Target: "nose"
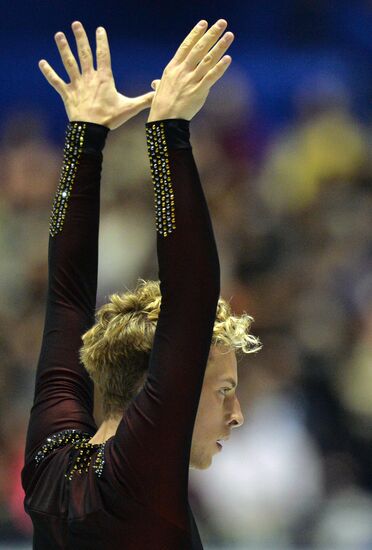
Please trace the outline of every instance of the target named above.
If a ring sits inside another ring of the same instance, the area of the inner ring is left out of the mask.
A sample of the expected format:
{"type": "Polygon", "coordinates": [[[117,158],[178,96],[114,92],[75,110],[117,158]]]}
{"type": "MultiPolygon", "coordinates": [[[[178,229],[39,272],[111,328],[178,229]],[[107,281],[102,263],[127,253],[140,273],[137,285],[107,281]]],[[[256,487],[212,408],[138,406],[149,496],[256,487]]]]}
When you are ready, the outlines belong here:
{"type": "Polygon", "coordinates": [[[231,419],[229,423],[232,429],[233,428],[237,428],[241,426],[244,422],[244,417],[242,413],[239,401],[237,397],[235,395],[234,406],[231,415],[231,419]]]}

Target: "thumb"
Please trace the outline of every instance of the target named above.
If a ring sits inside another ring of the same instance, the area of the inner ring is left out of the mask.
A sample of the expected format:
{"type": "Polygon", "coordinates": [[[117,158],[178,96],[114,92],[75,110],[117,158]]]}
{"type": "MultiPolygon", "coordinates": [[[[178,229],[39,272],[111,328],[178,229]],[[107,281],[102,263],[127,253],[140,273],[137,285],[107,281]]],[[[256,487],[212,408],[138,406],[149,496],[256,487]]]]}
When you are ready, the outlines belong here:
{"type": "Polygon", "coordinates": [[[151,106],[152,101],[155,94],[155,93],[156,92],[152,91],[134,98],[134,102],[135,110],[136,114],[145,109],[151,106]]]}
{"type": "Polygon", "coordinates": [[[160,82],[160,79],[156,79],[152,81],[151,86],[156,92],[156,90],[160,82]]]}

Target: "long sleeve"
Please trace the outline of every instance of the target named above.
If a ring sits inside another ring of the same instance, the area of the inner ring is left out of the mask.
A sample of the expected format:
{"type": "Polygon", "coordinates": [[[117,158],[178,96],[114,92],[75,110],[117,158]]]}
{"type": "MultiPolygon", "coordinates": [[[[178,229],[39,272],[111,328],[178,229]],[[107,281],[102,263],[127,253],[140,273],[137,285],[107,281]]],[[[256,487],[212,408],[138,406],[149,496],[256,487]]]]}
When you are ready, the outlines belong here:
{"type": "Polygon", "coordinates": [[[102,152],[108,131],[104,126],[83,122],[70,122],[67,128],[63,163],[60,181],[54,201],[51,218],[48,257],[48,285],[45,324],[40,355],[36,373],[34,402],[31,411],[26,447],[26,457],[34,451],[46,437],[65,429],[76,429],[92,433],[96,430],[93,414],[93,385],[79,360],[82,334],[93,324],[96,304],[100,197],[100,180],[102,161],[102,152]]]}
{"type": "Polygon", "coordinates": [[[148,376],[144,387],[125,412],[109,450],[111,463],[119,486],[128,494],[139,500],[181,529],[188,529],[187,502],[188,475],[192,434],[210,347],[220,289],[220,274],[219,261],[210,217],[189,140],[189,121],[172,119],[146,124],[147,138],[154,191],[160,288],[162,297],[161,308],[150,358],[148,376]]]}

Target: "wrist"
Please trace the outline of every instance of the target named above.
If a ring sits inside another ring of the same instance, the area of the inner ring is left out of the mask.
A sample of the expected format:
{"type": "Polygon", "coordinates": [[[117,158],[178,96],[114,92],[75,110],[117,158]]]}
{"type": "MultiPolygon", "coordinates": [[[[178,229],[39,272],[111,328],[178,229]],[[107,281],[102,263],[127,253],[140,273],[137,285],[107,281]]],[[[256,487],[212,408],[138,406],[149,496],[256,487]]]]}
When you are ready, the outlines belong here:
{"type": "Polygon", "coordinates": [[[92,105],[85,105],[85,103],[75,106],[65,105],[68,118],[71,123],[75,121],[83,121],[89,123],[105,126],[106,128],[111,129],[111,124],[113,116],[111,112],[108,112],[109,109],[98,106],[92,107],[92,105]]]}
{"type": "Polygon", "coordinates": [[[154,141],[153,146],[160,138],[159,146],[162,147],[162,139],[159,137],[164,136],[168,149],[191,149],[190,138],[190,121],[181,118],[173,119],[168,119],[146,122],[146,133],[148,137],[151,137],[150,141],[154,141]]]}
{"type": "Polygon", "coordinates": [[[176,115],[168,112],[162,112],[160,111],[156,112],[157,111],[152,112],[150,110],[149,116],[147,122],[154,122],[162,120],[181,118],[176,115]]]}
{"type": "Polygon", "coordinates": [[[191,117],[186,116],[186,112],[181,112],[182,110],[178,107],[170,102],[167,104],[160,104],[158,101],[157,104],[153,104],[150,109],[148,120],[147,122],[152,122],[161,120],[172,119],[179,119],[190,120],[191,117]]]}
{"type": "Polygon", "coordinates": [[[190,122],[191,121],[187,118],[179,114],[165,113],[155,113],[151,114],[151,112],[147,121],[148,123],[153,122],[155,122],[167,120],[184,120],[188,122],[190,122]]]}
{"type": "MultiPolygon", "coordinates": [[[[104,148],[107,136],[109,132],[109,128],[103,125],[97,123],[84,120],[74,120],[69,122],[67,130],[70,136],[80,136],[76,143],[82,153],[101,153],[104,148]]],[[[74,144],[70,143],[70,147],[74,144]]]]}
{"type": "Polygon", "coordinates": [[[77,121],[82,121],[86,123],[93,124],[104,127],[110,130],[110,122],[108,118],[106,117],[100,117],[92,115],[93,114],[87,115],[82,114],[84,113],[78,113],[78,114],[68,117],[69,118],[69,122],[72,124],[77,121]]]}

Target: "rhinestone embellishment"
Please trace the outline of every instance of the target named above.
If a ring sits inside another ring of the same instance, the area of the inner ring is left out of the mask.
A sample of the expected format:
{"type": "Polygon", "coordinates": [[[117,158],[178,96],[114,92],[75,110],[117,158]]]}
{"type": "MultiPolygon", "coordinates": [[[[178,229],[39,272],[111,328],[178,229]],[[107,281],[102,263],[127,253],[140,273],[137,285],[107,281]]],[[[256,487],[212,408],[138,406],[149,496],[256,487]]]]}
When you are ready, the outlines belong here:
{"type": "Polygon", "coordinates": [[[92,455],[98,450],[92,467],[98,477],[101,477],[103,471],[104,461],[104,451],[106,442],[95,445],[88,442],[90,438],[84,439],[74,445],[74,448],[80,450],[72,467],[68,473],[65,473],[65,477],[71,482],[73,475],[77,473],[88,472],[88,470],[92,460],[92,455]]]}
{"type": "Polygon", "coordinates": [[[50,221],[49,231],[51,236],[57,235],[62,229],[65,219],[68,202],[70,196],[83,146],[86,128],[86,123],[74,122],[70,122],[67,126],[62,169],[59,184],[54,201],[50,221]]]}
{"type": "Polygon", "coordinates": [[[57,433],[49,437],[35,456],[35,461],[37,466],[41,463],[43,459],[56,449],[60,448],[68,444],[72,444],[75,449],[79,451],[73,465],[69,469],[69,471],[65,473],[65,477],[70,481],[75,473],[87,472],[92,461],[93,454],[97,453],[94,461],[92,467],[98,477],[101,477],[105,461],[104,455],[106,442],[99,444],[94,444],[88,443],[92,436],[79,430],[73,429],[68,429],[57,433]]]}
{"type": "Polygon", "coordinates": [[[165,131],[163,122],[155,122],[146,126],[146,131],[147,145],[150,161],[151,172],[155,195],[156,229],[162,236],[166,237],[176,229],[175,210],[174,193],[171,180],[168,151],[166,140],[165,131]]]}

